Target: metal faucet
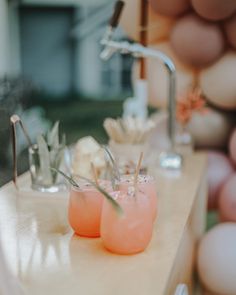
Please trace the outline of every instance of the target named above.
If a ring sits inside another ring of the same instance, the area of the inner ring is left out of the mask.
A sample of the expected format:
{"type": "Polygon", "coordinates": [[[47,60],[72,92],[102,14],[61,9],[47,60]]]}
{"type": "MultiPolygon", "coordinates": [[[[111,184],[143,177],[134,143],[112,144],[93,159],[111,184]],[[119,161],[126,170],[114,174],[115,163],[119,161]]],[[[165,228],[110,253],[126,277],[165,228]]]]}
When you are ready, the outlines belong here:
{"type": "Polygon", "coordinates": [[[182,158],[179,154],[175,152],[175,125],[176,121],[175,117],[176,101],[175,97],[176,93],[176,69],[174,64],[172,60],[165,54],[163,52],[146,47],[138,43],[130,43],[126,41],[121,41],[121,42],[112,40],[113,33],[117,25],[124,5],[124,1],[117,1],[115,7],[114,12],[104,36],[101,41],[101,43],[104,47],[104,48],[99,57],[104,60],[108,60],[115,52],[119,52],[122,54],[131,54],[137,58],[143,57],[145,58],[149,57],[157,59],[162,62],[165,66],[168,72],[169,81],[168,90],[168,111],[169,115],[168,120],[168,133],[170,141],[170,149],[167,151],[160,154],[159,161],[160,167],[167,169],[176,170],[181,169],[182,165],[182,158]]]}

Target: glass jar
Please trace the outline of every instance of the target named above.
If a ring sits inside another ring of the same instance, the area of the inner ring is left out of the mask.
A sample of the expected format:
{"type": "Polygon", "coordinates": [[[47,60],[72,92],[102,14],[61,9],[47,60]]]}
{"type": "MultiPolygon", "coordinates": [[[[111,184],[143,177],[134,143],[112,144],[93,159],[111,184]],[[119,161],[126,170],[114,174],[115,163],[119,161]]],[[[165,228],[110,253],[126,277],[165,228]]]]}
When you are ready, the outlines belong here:
{"type": "MultiPolygon", "coordinates": [[[[148,175],[144,175],[140,174],[138,177],[137,182],[137,190],[143,193],[150,199],[151,211],[153,219],[153,221],[155,221],[157,214],[157,192],[156,185],[155,181],[153,177],[148,175]]],[[[117,184],[119,190],[126,192],[128,192],[129,188],[133,186],[134,186],[134,180],[135,176],[136,175],[133,174],[129,175],[122,175],[120,180],[117,184]]]]}
{"type": "MultiPolygon", "coordinates": [[[[80,188],[73,186],[71,187],[70,194],[68,212],[68,217],[69,223],[72,228],[76,234],[81,236],[93,238],[100,237],[100,226],[102,209],[104,197],[95,187],[88,183],[83,181],[79,181],[80,188]]],[[[110,191],[111,189],[111,185],[109,181],[99,181],[99,183],[105,190],[110,191]]]]}
{"type": "Polygon", "coordinates": [[[61,167],[64,163],[64,151],[65,151],[64,147],[62,148],[55,149],[49,153],[49,159],[47,159],[40,157],[38,146],[36,144],[29,147],[28,151],[29,159],[29,168],[31,176],[31,185],[32,189],[37,191],[53,193],[67,190],[67,187],[64,178],[60,176],[57,172],[52,170],[51,168],[61,169],[61,167]]]}
{"type": "Polygon", "coordinates": [[[152,237],[153,227],[153,219],[150,210],[150,200],[147,196],[140,192],[136,192],[136,196],[132,196],[127,193],[121,192],[113,192],[112,195],[122,208],[124,212],[122,216],[118,215],[117,213],[110,203],[106,199],[104,202],[101,221],[101,236],[105,248],[114,253],[118,254],[129,255],[138,253],[144,251],[148,245],[152,237]]]}

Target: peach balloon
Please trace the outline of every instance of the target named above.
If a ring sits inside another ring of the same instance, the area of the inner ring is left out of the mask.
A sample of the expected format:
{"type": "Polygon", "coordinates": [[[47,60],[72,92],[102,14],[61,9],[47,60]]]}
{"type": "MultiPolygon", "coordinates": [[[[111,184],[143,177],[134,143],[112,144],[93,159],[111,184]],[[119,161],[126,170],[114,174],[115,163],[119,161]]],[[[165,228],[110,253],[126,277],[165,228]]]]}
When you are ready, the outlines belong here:
{"type": "Polygon", "coordinates": [[[226,33],[227,38],[232,47],[234,47],[235,50],[236,48],[236,14],[234,14],[230,19],[226,21],[224,25],[224,29],[226,33]]]}
{"type": "Polygon", "coordinates": [[[195,67],[203,67],[207,66],[215,61],[220,57],[224,50],[224,37],[219,26],[215,23],[208,22],[193,14],[188,14],[177,21],[173,28],[171,32],[170,39],[170,43],[179,59],[183,62],[195,67]]]}
{"type": "Polygon", "coordinates": [[[236,2],[233,0],[192,0],[192,4],[195,11],[202,17],[213,21],[220,20],[224,19],[232,15],[236,9],[236,2]]]}
{"type": "Polygon", "coordinates": [[[229,114],[212,108],[208,107],[205,113],[194,113],[188,125],[188,128],[193,137],[196,148],[224,148],[227,146],[230,134],[231,134],[233,127],[235,123],[235,118],[233,114],[229,114]]]}
{"type": "Polygon", "coordinates": [[[225,295],[236,295],[236,284],[235,280],[236,276],[236,223],[223,223],[216,226],[207,233],[203,238],[200,243],[198,254],[198,259],[197,261],[199,273],[200,278],[203,284],[210,292],[225,295]]]}
{"type": "MultiPolygon", "coordinates": [[[[158,60],[151,58],[147,58],[147,74],[148,90],[148,94],[149,104],[155,107],[166,107],[168,103],[168,75],[165,66],[161,64],[158,60]]],[[[168,43],[163,42],[158,45],[153,45],[152,48],[160,50],[171,57],[175,63],[177,71],[176,78],[176,93],[177,97],[184,93],[192,86],[194,78],[194,74],[192,69],[185,66],[181,63],[173,52],[168,43]]],[[[134,71],[133,78],[136,79],[139,67],[138,61],[134,67],[134,71]]]]}
{"type": "MultiPolygon", "coordinates": [[[[128,36],[132,39],[136,41],[140,41],[140,9],[141,7],[140,0],[125,0],[125,6],[122,14],[120,23],[122,27],[128,36]]],[[[148,11],[148,26],[147,30],[148,32],[147,36],[148,40],[148,44],[154,43],[159,40],[168,39],[170,31],[172,26],[175,21],[173,18],[166,17],[162,15],[155,13],[149,4],[148,11]]]]}
{"type": "Polygon", "coordinates": [[[233,174],[227,181],[224,185],[220,193],[219,200],[219,205],[220,215],[223,221],[229,221],[236,222],[236,174],[233,174]]]}
{"type": "Polygon", "coordinates": [[[208,154],[208,166],[207,170],[208,188],[208,208],[211,209],[216,209],[218,206],[218,200],[220,192],[221,189],[230,176],[233,174],[234,170],[232,164],[229,159],[224,153],[215,151],[209,151],[208,154]]]}
{"type": "Polygon", "coordinates": [[[221,108],[231,110],[236,109],[236,84],[235,80],[236,74],[236,53],[232,51],[226,53],[223,57],[210,67],[202,71],[200,75],[200,86],[203,92],[209,101],[213,104],[221,108]]]}
{"type": "Polygon", "coordinates": [[[235,165],[236,163],[236,130],[235,128],[230,138],[229,145],[230,156],[234,163],[235,165]]]}
{"type": "Polygon", "coordinates": [[[178,16],[190,9],[190,0],[149,0],[150,3],[154,10],[155,11],[158,13],[168,16],[178,16]]]}

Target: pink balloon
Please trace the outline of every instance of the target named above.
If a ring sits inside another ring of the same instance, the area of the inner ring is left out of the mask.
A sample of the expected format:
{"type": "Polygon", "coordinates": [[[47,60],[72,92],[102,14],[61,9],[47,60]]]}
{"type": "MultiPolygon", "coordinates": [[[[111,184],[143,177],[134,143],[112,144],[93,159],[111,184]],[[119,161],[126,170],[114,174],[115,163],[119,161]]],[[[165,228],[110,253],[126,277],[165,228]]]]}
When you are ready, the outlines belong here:
{"type": "Polygon", "coordinates": [[[229,146],[230,156],[234,163],[236,164],[236,128],[235,128],[230,138],[229,146]]]}
{"type": "Polygon", "coordinates": [[[209,151],[208,154],[208,167],[207,171],[208,183],[208,208],[211,209],[216,209],[218,206],[218,201],[219,193],[226,180],[232,175],[234,171],[233,166],[231,162],[227,156],[224,153],[215,151],[209,151]]]}
{"type": "Polygon", "coordinates": [[[151,6],[155,12],[168,16],[178,16],[189,10],[190,6],[190,0],[149,0],[151,6]]]}
{"type": "Polygon", "coordinates": [[[220,294],[213,293],[207,292],[209,291],[204,291],[203,295],[218,295],[220,294]]]}
{"type": "Polygon", "coordinates": [[[201,281],[210,294],[232,295],[236,295],[236,223],[229,222],[219,224],[214,227],[205,234],[201,240],[198,249],[198,255],[197,259],[198,273],[201,281]]]}
{"type": "Polygon", "coordinates": [[[219,207],[221,219],[225,221],[231,221],[236,222],[236,173],[234,173],[226,182],[223,187],[220,193],[219,200],[219,207]]]}
{"type": "Polygon", "coordinates": [[[232,15],[234,12],[236,8],[236,4],[234,0],[191,0],[194,9],[200,16],[209,20],[215,21],[225,19],[232,15]]]}
{"type": "Polygon", "coordinates": [[[175,52],[177,56],[182,62],[194,67],[204,67],[209,65],[215,62],[222,54],[224,50],[224,37],[219,24],[207,21],[197,16],[196,14],[190,13],[178,19],[175,24],[170,34],[170,43],[175,52]]]}
{"type": "Polygon", "coordinates": [[[224,27],[225,32],[228,40],[232,47],[234,47],[235,50],[236,48],[236,14],[234,14],[233,17],[232,17],[225,22],[224,27]]]}

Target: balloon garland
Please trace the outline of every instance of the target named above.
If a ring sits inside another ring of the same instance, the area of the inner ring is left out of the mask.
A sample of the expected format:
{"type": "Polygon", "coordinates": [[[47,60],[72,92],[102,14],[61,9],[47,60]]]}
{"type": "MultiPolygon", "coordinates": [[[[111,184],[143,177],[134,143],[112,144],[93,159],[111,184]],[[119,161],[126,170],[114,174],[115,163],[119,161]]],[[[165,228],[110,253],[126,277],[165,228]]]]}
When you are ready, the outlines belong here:
{"type": "MultiPolygon", "coordinates": [[[[201,281],[207,290],[205,294],[232,295],[236,294],[236,179],[236,128],[234,129],[236,121],[236,0],[149,0],[148,15],[148,22],[145,28],[139,24],[140,4],[138,0],[125,0],[126,4],[121,24],[129,37],[136,41],[140,41],[140,30],[147,30],[147,46],[159,49],[166,53],[174,60],[177,70],[177,97],[178,101],[184,96],[193,94],[195,90],[199,89],[207,104],[205,112],[191,111],[191,116],[185,116],[186,112],[181,114],[181,118],[187,118],[185,123],[192,135],[195,143],[195,147],[207,149],[208,161],[207,177],[209,189],[208,194],[208,210],[219,210],[220,220],[230,222],[217,225],[204,236],[200,244],[198,259],[198,268],[201,281]]],[[[153,60],[146,59],[146,77],[148,82],[149,102],[153,107],[166,108],[167,102],[167,79],[165,73],[165,69],[153,60]]],[[[168,146],[168,139],[166,135],[166,114],[161,112],[156,118],[158,125],[156,132],[159,140],[152,143],[161,149],[168,146]]],[[[133,69],[133,79],[139,78],[140,66],[137,62],[133,69]]]]}
{"type": "MultiPolygon", "coordinates": [[[[157,0],[149,0],[148,15],[148,23],[146,28],[141,27],[139,22],[140,8],[139,1],[135,0],[125,0],[126,4],[123,16],[121,20],[121,24],[129,37],[139,42],[140,30],[147,30],[147,45],[155,47],[164,42],[168,46],[173,53],[172,57],[178,66],[190,69],[189,74],[190,77],[195,76],[194,80],[201,88],[208,101],[218,107],[228,110],[236,110],[236,97],[234,77],[236,76],[236,1],[232,0],[157,0]],[[222,78],[222,73],[227,73],[227,79],[222,78]]],[[[152,105],[162,107],[165,105],[161,97],[159,104],[158,93],[165,93],[165,84],[153,92],[152,88],[150,96],[152,105]],[[155,93],[157,101],[153,98],[155,93]]],[[[153,80],[154,73],[153,67],[147,70],[147,76],[148,80],[153,80]]],[[[183,92],[189,90],[189,82],[180,90],[183,92]]]]}

